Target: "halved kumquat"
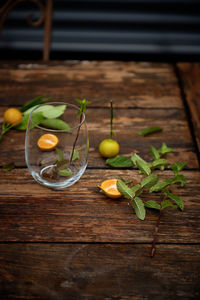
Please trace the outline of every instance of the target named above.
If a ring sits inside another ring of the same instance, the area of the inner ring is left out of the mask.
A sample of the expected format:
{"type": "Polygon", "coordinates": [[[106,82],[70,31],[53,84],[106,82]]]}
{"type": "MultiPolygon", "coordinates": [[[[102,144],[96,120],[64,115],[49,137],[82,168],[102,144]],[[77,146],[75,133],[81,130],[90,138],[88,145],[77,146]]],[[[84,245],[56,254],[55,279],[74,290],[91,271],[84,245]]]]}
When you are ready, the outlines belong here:
{"type": "Polygon", "coordinates": [[[107,196],[110,198],[117,199],[115,198],[119,198],[123,195],[118,191],[117,186],[117,181],[120,179],[109,179],[104,181],[103,181],[100,186],[98,186],[106,195],[107,196]]]}
{"type": "Polygon", "coordinates": [[[45,151],[49,151],[54,149],[57,145],[58,143],[58,139],[56,135],[52,134],[48,134],[50,133],[46,134],[45,134],[41,136],[38,140],[37,144],[40,149],[45,151]]]}

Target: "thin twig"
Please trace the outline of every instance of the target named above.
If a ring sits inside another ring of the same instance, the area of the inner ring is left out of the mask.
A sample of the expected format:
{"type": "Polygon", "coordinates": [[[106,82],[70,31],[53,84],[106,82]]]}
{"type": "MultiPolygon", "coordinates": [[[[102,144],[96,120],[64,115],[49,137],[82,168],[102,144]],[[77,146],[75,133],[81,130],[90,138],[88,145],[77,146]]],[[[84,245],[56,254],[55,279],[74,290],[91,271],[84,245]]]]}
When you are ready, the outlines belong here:
{"type": "Polygon", "coordinates": [[[154,255],[156,250],[156,246],[157,236],[159,228],[161,216],[161,209],[156,223],[154,234],[154,237],[152,242],[152,246],[150,254],[151,257],[155,256],[154,255]]]}
{"type": "Polygon", "coordinates": [[[71,153],[69,165],[71,166],[72,161],[75,148],[76,144],[76,143],[78,139],[79,134],[82,121],[83,116],[81,113],[80,118],[80,126],[78,128],[76,137],[73,144],[72,153],[71,153]]]}

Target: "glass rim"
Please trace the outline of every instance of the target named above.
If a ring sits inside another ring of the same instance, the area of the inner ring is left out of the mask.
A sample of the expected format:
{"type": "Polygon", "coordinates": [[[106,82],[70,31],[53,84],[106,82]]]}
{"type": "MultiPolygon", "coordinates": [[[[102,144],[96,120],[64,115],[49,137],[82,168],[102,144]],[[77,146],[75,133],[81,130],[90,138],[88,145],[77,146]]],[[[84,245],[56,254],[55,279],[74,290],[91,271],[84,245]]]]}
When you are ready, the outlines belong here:
{"type": "Polygon", "coordinates": [[[80,127],[85,121],[85,114],[83,111],[82,116],[82,121],[78,123],[79,124],[73,127],[69,127],[68,129],[54,129],[48,128],[50,129],[41,126],[35,123],[32,119],[32,113],[39,107],[46,105],[50,105],[54,104],[61,105],[66,105],[66,109],[68,105],[72,107],[78,111],[79,111],[79,107],[76,105],[66,102],[56,101],[58,102],[48,102],[41,104],[40,104],[33,108],[30,112],[29,118],[32,124],[33,122],[34,126],[45,131],[58,132],[65,132],[69,133],[71,131],[80,127]]]}

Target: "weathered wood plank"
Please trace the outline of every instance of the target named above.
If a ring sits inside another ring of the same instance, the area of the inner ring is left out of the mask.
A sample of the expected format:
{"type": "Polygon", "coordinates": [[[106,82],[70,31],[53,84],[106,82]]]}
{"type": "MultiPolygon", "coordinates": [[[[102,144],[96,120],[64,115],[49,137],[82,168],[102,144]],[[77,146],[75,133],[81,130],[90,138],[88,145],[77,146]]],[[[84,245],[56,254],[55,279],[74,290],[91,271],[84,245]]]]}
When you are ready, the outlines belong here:
{"type": "Polygon", "coordinates": [[[176,76],[173,69],[173,65],[160,63],[138,62],[99,62],[95,61],[91,62],[79,62],[59,62],[59,64],[52,64],[48,65],[44,64],[22,64],[16,65],[1,63],[0,70],[0,105],[21,105],[39,95],[46,95],[51,97],[55,100],[65,100],[69,101],[78,98],[86,98],[92,101],[92,106],[104,107],[108,107],[110,99],[114,100],[117,107],[162,108],[177,108],[183,107],[176,76]]]}
{"type": "Polygon", "coordinates": [[[150,247],[149,245],[137,245],[89,244],[22,244],[0,244],[0,260],[1,264],[0,273],[1,282],[0,289],[0,295],[1,299],[52,299],[56,300],[97,299],[135,299],[140,300],[145,299],[166,300],[170,299],[174,300],[181,299],[199,299],[200,295],[199,287],[200,249],[194,245],[158,245],[156,255],[152,260],[148,255],[150,247]]]}
{"type": "MultiPolygon", "coordinates": [[[[181,109],[172,109],[168,110],[164,109],[115,109],[115,114],[114,129],[117,135],[116,138],[120,145],[121,150],[120,151],[121,154],[130,156],[132,153],[136,152],[148,160],[152,160],[148,149],[151,144],[160,149],[162,142],[165,142],[174,149],[174,153],[169,155],[168,156],[171,163],[178,161],[187,161],[188,163],[187,168],[198,168],[198,162],[195,150],[186,118],[185,111],[181,109]],[[163,131],[144,138],[137,133],[141,130],[149,126],[161,126],[163,131]]],[[[88,108],[86,117],[89,131],[90,144],[89,167],[106,167],[105,161],[100,155],[98,151],[99,143],[104,139],[109,137],[110,123],[110,112],[109,108],[105,109],[100,109],[88,108]]],[[[24,151],[24,147],[25,133],[12,130],[3,139],[0,146],[0,165],[13,161],[14,161],[17,166],[25,166],[24,151]]],[[[0,106],[0,122],[3,122],[3,116],[4,108],[0,106]]]]}
{"type": "MultiPolygon", "coordinates": [[[[46,241],[51,242],[55,241],[80,242],[151,242],[156,221],[158,217],[158,212],[148,210],[145,222],[138,220],[132,209],[125,199],[117,200],[111,200],[101,193],[97,187],[102,181],[108,178],[118,178],[122,176],[126,179],[134,179],[137,183],[140,177],[136,170],[87,170],[78,183],[64,190],[58,191],[53,191],[36,183],[26,169],[16,169],[6,173],[0,172],[0,241],[46,241]]],[[[170,242],[175,243],[179,242],[184,243],[195,243],[200,242],[199,228],[200,220],[199,210],[200,206],[200,173],[197,171],[185,171],[184,173],[187,179],[187,188],[175,187],[172,190],[180,196],[185,202],[185,211],[181,212],[175,209],[169,209],[163,212],[163,216],[161,221],[158,241],[166,243],[170,242]]],[[[145,195],[144,200],[151,200],[152,196],[145,195]]],[[[166,171],[164,175],[173,174],[169,171],[166,171]]],[[[153,197],[157,198],[159,197],[156,193],[153,197]]]]}
{"type": "Polygon", "coordinates": [[[198,63],[178,63],[177,65],[180,72],[181,78],[183,83],[184,91],[186,96],[186,100],[191,113],[192,122],[194,127],[194,131],[198,147],[199,153],[200,151],[200,84],[199,86],[200,78],[200,64],[198,63]]]}

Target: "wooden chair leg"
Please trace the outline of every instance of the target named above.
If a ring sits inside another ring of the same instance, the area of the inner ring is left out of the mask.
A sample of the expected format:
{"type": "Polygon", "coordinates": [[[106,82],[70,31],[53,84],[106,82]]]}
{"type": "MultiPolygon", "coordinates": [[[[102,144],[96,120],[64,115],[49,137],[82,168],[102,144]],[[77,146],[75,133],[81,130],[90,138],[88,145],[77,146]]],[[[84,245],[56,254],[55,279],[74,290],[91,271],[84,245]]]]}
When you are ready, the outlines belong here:
{"type": "Polygon", "coordinates": [[[51,0],[47,0],[46,3],[45,13],[44,30],[44,36],[43,53],[43,59],[44,61],[48,61],[50,56],[50,51],[51,39],[52,23],[52,19],[53,1],[51,0]]]}

